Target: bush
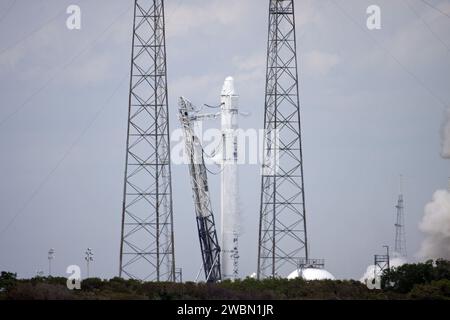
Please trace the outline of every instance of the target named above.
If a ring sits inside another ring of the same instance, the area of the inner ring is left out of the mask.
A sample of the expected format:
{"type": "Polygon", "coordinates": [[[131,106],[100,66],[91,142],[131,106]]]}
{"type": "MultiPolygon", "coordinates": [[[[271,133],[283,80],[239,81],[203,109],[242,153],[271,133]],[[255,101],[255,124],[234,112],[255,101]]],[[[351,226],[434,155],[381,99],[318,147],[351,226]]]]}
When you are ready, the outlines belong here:
{"type": "Polygon", "coordinates": [[[93,291],[98,290],[96,291],[103,289],[104,285],[104,281],[103,283],[102,279],[96,278],[89,278],[87,279],[86,279],[81,282],[81,286],[82,290],[89,291],[93,291]]]}
{"type": "Polygon", "coordinates": [[[64,286],[45,283],[39,283],[35,285],[29,282],[25,283],[19,283],[8,292],[5,299],[16,300],[71,300],[75,298],[70,291],[64,286]]]}
{"type": "Polygon", "coordinates": [[[7,291],[14,286],[17,282],[17,274],[9,272],[2,271],[0,277],[0,291],[7,291]]]}
{"type": "Polygon", "coordinates": [[[409,298],[413,299],[428,300],[450,300],[450,280],[442,279],[443,280],[433,281],[429,284],[422,284],[414,286],[414,287],[409,294],[409,298]]]}
{"type": "Polygon", "coordinates": [[[39,277],[28,280],[17,280],[15,274],[2,272],[0,278],[0,286],[8,289],[0,293],[0,299],[35,299],[39,300],[52,299],[123,299],[188,300],[213,300],[217,299],[232,300],[270,300],[291,299],[296,300],[313,299],[342,300],[359,299],[450,299],[450,261],[439,260],[435,262],[429,261],[425,263],[403,265],[383,274],[382,281],[386,290],[370,290],[363,284],[357,281],[333,281],[329,280],[317,281],[306,281],[299,278],[291,280],[278,278],[270,278],[259,281],[251,278],[233,281],[226,280],[216,284],[185,282],[187,283],[151,282],[144,282],[119,278],[114,278],[108,281],[94,278],[84,280],[81,285],[81,290],[70,291],[66,287],[66,278],[47,278],[39,277]]]}
{"type": "Polygon", "coordinates": [[[416,285],[426,285],[432,283],[433,281],[446,280],[450,280],[450,262],[445,260],[439,259],[434,264],[432,260],[430,260],[424,263],[410,264],[406,264],[396,268],[392,268],[384,273],[382,277],[382,287],[389,291],[392,291],[405,294],[411,292],[416,285]]]}

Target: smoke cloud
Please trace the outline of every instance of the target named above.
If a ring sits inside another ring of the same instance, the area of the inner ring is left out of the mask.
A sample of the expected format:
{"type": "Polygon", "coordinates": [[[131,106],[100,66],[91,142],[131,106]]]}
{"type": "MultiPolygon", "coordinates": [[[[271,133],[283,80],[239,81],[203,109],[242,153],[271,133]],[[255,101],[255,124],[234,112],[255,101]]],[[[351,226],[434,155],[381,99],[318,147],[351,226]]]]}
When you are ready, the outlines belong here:
{"type": "Polygon", "coordinates": [[[433,200],[425,206],[425,214],[419,226],[420,230],[427,236],[422,243],[418,256],[423,259],[437,259],[439,258],[450,259],[450,192],[443,190],[437,190],[433,196],[433,200]]]}
{"type": "MultiPolygon", "coordinates": [[[[381,276],[380,272],[381,272],[380,268],[374,266],[376,265],[369,265],[366,270],[366,271],[362,277],[360,278],[360,282],[365,283],[367,283],[367,281],[373,281],[375,277],[375,268],[376,268],[377,276],[381,276]]],[[[399,257],[395,258],[390,259],[390,267],[398,267],[406,263],[407,261],[406,259],[399,257]]]]}
{"type": "Polygon", "coordinates": [[[442,147],[441,156],[446,159],[450,159],[450,109],[449,107],[446,111],[446,117],[442,127],[441,135],[442,137],[442,147]]]}

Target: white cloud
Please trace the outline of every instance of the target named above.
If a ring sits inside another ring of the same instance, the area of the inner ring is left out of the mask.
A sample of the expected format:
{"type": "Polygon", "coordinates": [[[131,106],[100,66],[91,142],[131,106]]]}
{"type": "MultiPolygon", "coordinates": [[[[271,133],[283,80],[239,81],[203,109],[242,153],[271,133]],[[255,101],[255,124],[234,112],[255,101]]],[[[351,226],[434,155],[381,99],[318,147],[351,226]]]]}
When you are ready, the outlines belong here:
{"type": "Polygon", "coordinates": [[[111,55],[106,53],[102,54],[90,55],[82,61],[78,62],[74,65],[70,66],[67,71],[66,79],[71,82],[82,85],[93,84],[100,83],[111,78],[114,72],[114,57],[111,55]]]}
{"type": "Polygon", "coordinates": [[[219,96],[221,86],[224,80],[227,75],[209,74],[205,74],[197,76],[184,76],[177,78],[171,83],[170,92],[177,96],[184,96],[189,99],[191,99],[194,104],[198,103],[201,104],[206,102],[213,101],[217,100],[219,96]],[[217,88],[216,92],[213,88],[217,88]]]}
{"type": "Polygon", "coordinates": [[[199,2],[195,4],[189,3],[191,4],[184,3],[180,5],[175,4],[169,5],[166,11],[167,13],[167,36],[170,37],[184,36],[199,28],[206,28],[210,29],[217,25],[228,27],[239,24],[237,22],[245,18],[252,18],[249,14],[251,6],[246,1],[236,0],[221,1],[215,0],[211,0],[207,2],[199,2]]]}
{"type": "MultiPolygon", "coordinates": [[[[107,20],[85,20],[80,31],[71,31],[66,28],[64,15],[30,36],[16,43],[0,55],[0,75],[8,75],[13,71],[19,79],[31,82],[42,82],[43,77],[59,79],[60,84],[66,83],[83,85],[103,82],[108,76],[110,77],[119,56],[118,50],[110,50],[105,52],[101,49],[106,41],[115,47],[128,48],[131,44],[130,36],[132,25],[132,6],[128,5],[128,12],[124,6],[118,2],[111,5],[107,20]],[[119,16],[120,12],[127,13],[119,16]],[[114,21],[112,26],[107,25],[114,21]]],[[[94,8],[82,8],[87,12],[95,10],[94,8]]],[[[23,27],[28,29],[29,25],[23,27]]]]}
{"type": "Polygon", "coordinates": [[[339,56],[335,54],[323,52],[321,51],[315,50],[304,54],[302,62],[302,66],[306,73],[312,75],[316,75],[323,76],[328,74],[332,69],[334,67],[340,62],[339,56]]]}
{"type": "Polygon", "coordinates": [[[261,87],[264,83],[265,79],[266,63],[266,57],[264,52],[259,52],[244,56],[237,56],[233,57],[232,61],[235,71],[233,75],[236,80],[236,85],[239,90],[244,94],[248,95],[252,94],[255,95],[262,92],[261,87]]]}
{"type": "Polygon", "coordinates": [[[246,56],[237,56],[233,57],[233,65],[236,66],[239,71],[252,71],[256,69],[263,69],[265,68],[266,60],[266,55],[263,53],[256,53],[246,56]]]}
{"type": "MultiPolygon", "coordinates": [[[[433,27],[433,31],[436,36],[424,25],[422,21],[416,19],[400,28],[391,38],[387,43],[387,49],[398,59],[403,63],[409,65],[423,65],[425,66],[434,64],[435,59],[443,61],[448,57],[448,50],[445,45],[445,43],[440,43],[439,37],[443,41],[447,40],[447,37],[443,36],[448,32],[448,26],[447,28],[437,25],[433,27]],[[438,37],[440,33],[442,36],[438,37]]],[[[447,47],[450,45],[447,41],[447,47]]]]}
{"type": "MultiPolygon", "coordinates": [[[[375,68],[380,71],[379,65],[383,64],[386,69],[391,69],[400,74],[404,74],[404,72],[398,72],[398,63],[394,60],[397,60],[407,69],[416,74],[416,70],[422,66],[424,71],[431,66],[436,66],[436,62],[440,61],[440,69],[447,65],[450,43],[447,39],[447,35],[449,30],[448,18],[437,12],[426,5],[422,6],[415,4],[411,4],[411,7],[415,8],[414,11],[410,10],[405,6],[401,6],[406,10],[405,14],[407,18],[403,20],[395,25],[390,26],[389,30],[379,36],[367,33],[369,35],[373,35],[372,50],[367,54],[360,56],[359,61],[355,60],[353,64],[365,68],[375,68]]],[[[450,4],[440,3],[439,6],[443,12],[450,12],[450,4]]]]}
{"type": "Polygon", "coordinates": [[[299,4],[295,4],[295,13],[297,33],[300,29],[306,25],[311,24],[320,23],[322,15],[318,6],[318,0],[304,0],[299,4]]]}
{"type": "Polygon", "coordinates": [[[263,80],[264,78],[266,66],[266,56],[261,53],[257,53],[247,56],[234,56],[232,62],[236,69],[235,77],[239,80],[249,82],[247,81],[263,80]]]}
{"type": "Polygon", "coordinates": [[[5,71],[7,71],[11,69],[14,69],[21,60],[25,57],[26,53],[26,52],[19,47],[15,47],[6,51],[2,54],[0,54],[0,74],[5,71]]]}

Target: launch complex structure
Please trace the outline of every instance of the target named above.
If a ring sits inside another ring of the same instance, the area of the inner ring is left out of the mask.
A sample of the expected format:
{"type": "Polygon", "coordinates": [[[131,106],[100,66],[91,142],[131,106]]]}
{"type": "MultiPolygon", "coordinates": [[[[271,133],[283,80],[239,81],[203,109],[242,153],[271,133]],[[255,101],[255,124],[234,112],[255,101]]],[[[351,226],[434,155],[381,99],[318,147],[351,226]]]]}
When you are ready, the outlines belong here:
{"type": "MultiPolygon", "coordinates": [[[[134,0],[134,13],[126,158],[122,214],[119,276],[146,281],[176,281],[177,275],[175,260],[172,187],[169,129],[169,118],[164,8],[164,0],[134,0]]],[[[264,132],[258,247],[257,278],[286,276],[295,268],[314,265],[314,260],[309,260],[306,223],[305,194],[303,166],[295,14],[293,0],[269,0],[269,31],[268,35],[264,119],[264,132]]],[[[205,280],[209,282],[238,278],[238,243],[239,233],[237,149],[237,141],[235,132],[238,127],[238,99],[232,78],[226,78],[221,95],[220,113],[208,115],[198,114],[190,101],[180,97],[179,115],[185,138],[193,195],[205,280]],[[203,148],[193,130],[193,122],[216,117],[221,117],[222,135],[220,162],[222,174],[221,214],[222,229],[220,243],[211,206],[203,148]]]]}

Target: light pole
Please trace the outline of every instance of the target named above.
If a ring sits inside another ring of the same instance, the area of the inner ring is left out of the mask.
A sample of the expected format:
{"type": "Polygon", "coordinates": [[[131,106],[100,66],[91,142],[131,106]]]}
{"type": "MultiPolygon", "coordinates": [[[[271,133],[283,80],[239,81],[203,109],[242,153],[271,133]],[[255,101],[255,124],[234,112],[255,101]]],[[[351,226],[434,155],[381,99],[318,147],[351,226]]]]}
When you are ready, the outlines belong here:
{"type": "Polygon", "coordinates": [[[49,268],[49,276],[50,278],[52,273],[51,271],[51,267],[52,261],[54,258],[55,251],[52,247],[48,252],[49,268]]]}
{"type": "Polygon", "coordinates": [[[85,258],[87,265],[87,278],[89,278],[90,274],[90,268],[89,270],[90,262],[94,260],[93,256],[93,252],[91,248],[87,248],[86,252],[85,253],[85,258]]]}
{"type": "Polygon", "coordinates": [[[382,246],[387,249],[386,250],[387,255],[386,253],[387,259],[387,267],[389,271],[390,269],[390,257],[389,246],[387,245],[382,246]]]}

